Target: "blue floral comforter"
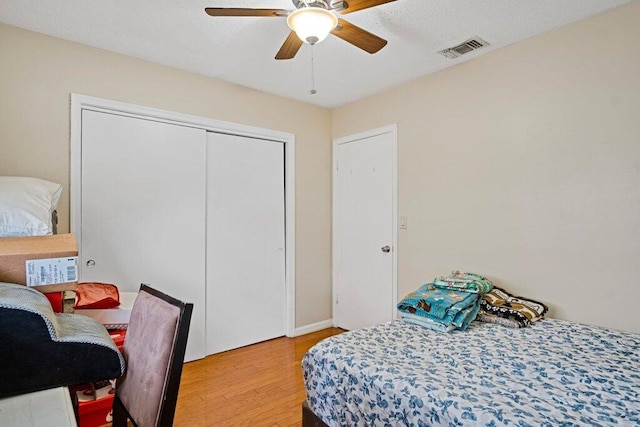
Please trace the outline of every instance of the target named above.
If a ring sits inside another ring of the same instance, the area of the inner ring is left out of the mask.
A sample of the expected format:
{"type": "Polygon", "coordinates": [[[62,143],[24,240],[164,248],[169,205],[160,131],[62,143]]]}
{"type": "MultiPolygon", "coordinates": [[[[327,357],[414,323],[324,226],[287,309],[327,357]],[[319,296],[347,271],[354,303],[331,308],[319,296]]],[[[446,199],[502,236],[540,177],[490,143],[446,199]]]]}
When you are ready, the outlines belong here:
{"type": "Polygon", "coordinates": [[[473,322],[466,331],[443,333],[398,321],[344,333],[324,340],[309,350],[302,363],[308,402],[314,413],[330,426],[591,426],[607,425],[628,426],[640,425],[640,335],[551,319],[544,319],[527,328],[515,329],[487,323],[473,322]]]}

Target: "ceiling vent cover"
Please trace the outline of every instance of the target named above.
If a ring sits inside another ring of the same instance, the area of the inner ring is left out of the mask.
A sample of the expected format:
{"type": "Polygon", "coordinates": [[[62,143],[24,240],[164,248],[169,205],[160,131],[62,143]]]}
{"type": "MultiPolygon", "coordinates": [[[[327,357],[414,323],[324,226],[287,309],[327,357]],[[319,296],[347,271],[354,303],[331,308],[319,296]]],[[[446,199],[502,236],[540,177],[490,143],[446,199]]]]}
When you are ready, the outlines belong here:
{"type": "Polygon", "coordinates": [[[489,46],[489,43],[483,40],[478,37],[474,37],[456,46],[442,50],[439,53],[446,57],[450,59],[454,59],[460,56],[468,53],[478,49],[485,46],[489,46]]]}

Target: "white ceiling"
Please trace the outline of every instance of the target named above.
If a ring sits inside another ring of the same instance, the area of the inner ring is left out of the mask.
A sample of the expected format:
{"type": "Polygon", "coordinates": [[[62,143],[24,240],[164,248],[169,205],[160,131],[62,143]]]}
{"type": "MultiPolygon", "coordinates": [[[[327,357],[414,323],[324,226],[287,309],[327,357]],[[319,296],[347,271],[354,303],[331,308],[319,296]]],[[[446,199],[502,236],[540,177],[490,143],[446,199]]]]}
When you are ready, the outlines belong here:
{"type": "Polygon", "coordinates": [[[205,14],[204,7],[294,8],[289,0],[0,0],[0,22],[193,72],[290,98],[329,108],[340,106],[519,41],[635,0],[401,0],[341,17],[389,41],[388,45],[376,54],[371,55],[331,35],[315,47],[304,45],[293,60],[276,61],[274,57],[289,32],[285,18],[247,17],[211,17],[205,14]],[[444,58],[436,52],[465,41],[476,35],[492,45],[454,60],[444,58]],[[310,95],[312,76],[311,50],[314,54],[316,95],[310,95]]]}

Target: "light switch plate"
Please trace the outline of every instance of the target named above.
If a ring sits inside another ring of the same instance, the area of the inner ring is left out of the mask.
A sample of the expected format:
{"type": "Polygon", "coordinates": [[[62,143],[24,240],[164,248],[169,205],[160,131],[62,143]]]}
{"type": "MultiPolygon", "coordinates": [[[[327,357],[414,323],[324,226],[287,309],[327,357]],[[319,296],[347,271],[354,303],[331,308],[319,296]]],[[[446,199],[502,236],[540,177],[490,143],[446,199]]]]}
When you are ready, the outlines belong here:
{"type": "Polygon", "coordinates": [[[402,229],[407,229],[407,217],[405,216],[400,216],[399,219],[399,228],[402,229]]]}

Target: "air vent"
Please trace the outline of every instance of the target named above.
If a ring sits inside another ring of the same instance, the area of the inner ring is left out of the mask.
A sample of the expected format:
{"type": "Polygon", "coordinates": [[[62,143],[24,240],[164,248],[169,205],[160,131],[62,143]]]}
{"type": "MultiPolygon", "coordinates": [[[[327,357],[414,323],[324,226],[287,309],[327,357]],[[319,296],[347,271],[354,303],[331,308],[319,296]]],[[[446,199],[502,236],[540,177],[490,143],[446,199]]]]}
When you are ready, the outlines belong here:
{"type": "Polygon", "coordinates": [[[477,37],[468,40],[463,43],[453,47],[445,49],[439,52],[441,54],[446,57],[450,59],[454,59],[460,56],[489,45],[489,43],[477,37]]]}

